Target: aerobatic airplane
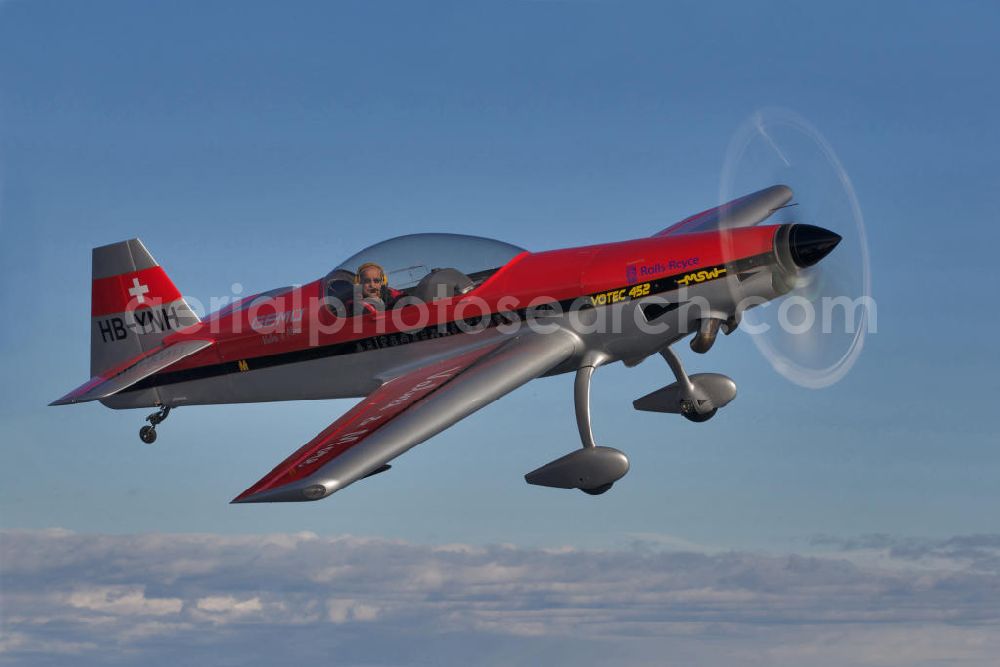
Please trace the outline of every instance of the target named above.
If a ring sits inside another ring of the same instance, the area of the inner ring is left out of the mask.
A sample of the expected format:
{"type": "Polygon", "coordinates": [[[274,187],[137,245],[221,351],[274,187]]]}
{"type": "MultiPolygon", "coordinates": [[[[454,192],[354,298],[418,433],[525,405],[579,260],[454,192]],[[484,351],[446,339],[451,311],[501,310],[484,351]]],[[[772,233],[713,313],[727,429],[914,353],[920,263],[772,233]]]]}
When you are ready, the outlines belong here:
{"type": "Polygon", "coordinates": [[[654,354],[663,355],[677,381],[634,401],[635,409],[681,414],[692,421],[706,421],[736,396],[735,382],[720,373],[687,374],[671,345],[692,332],[691,349],[706,353],[720,330],[727,334],[737,328],[745,304],[758,305],[788,292],[796,276],[831,252],[842,238],[829,230],[804,224],[759,225],[793,198],[789,187],[779,184],[690,217],[648,238],[535,253],[487,238],[452,234],[416,234],[387,240],[357,253],[321,279],[248,297],[200,320],[138,238],[93,249],[91,379],[52,405],[98,400],[110,408],[157,407],[139,433],[143,442],[154,442],[157,427],[173,408],[184,405],[360,397],[360,402],[232,501],[238,503],[318,500],[389,467],[389,461],[534,378],[574,372],[576,418],[582,447],[525,475],[527,483],[600,494],[627,473],[629,464],[624,452],[594,443],[589,402],[591,377],[598,366],[619,361],[631,366],[654,354]]]}

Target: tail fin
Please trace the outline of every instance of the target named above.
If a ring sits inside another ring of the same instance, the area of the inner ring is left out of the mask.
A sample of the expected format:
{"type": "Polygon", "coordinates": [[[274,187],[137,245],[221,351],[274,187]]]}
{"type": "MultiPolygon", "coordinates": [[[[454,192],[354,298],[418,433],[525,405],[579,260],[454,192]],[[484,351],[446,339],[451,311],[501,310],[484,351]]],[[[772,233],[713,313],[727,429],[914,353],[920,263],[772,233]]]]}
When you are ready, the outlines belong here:
{"type": "Polygon", "coordinates": [[[156,347],[166,335],[200,321],[165,272],[157,263],[139,239],[132,239],[93,249],[92,278],[91,376],[96,376],[105,371],[156,347]]]}

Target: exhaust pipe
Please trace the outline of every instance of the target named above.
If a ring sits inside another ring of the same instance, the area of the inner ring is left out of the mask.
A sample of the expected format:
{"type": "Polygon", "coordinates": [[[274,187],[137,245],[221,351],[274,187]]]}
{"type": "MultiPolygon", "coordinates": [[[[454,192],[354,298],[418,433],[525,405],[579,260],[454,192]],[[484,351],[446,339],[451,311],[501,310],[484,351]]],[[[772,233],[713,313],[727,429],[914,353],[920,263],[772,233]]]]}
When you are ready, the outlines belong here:
{"type": "Polygon", "coordinates": [[[721,324],[723,324],[722,320],[714,318],[702,319],[698,331],[690,342],[690,346],[693,351],[700,354],[704,354],[708,352],[714,344],[721,324]]]}

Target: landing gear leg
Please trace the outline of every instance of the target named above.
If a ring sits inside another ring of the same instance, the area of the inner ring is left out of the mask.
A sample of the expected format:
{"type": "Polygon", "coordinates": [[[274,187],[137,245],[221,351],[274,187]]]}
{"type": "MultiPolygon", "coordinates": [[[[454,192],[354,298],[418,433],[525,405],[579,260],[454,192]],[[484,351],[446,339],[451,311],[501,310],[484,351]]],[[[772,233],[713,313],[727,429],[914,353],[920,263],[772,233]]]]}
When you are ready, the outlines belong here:
{"type": "Polygon", "coordinates": [[[590,405],[590,387],[593,374],[596,369],[594,365],[579,367],[576,374],[574,388],[574,397],[575,411],[577,423],[582,445],[585,448],[593,448],[596,444],[592,433],[590,405]]]}
{"type": "Polygon", "coordinates": [[[695,387],[685,370],[679,358],[669,345],[660,350],[661,355],[667,363],[674,374],[678,385],[682,389],[681,395],[689,398],[681,399],[680,411],[683,416],[693,422],[704,422],[712,418],[718,410],[714,407],[706,412],[698,412],[695,402],[695,387]]]}
{"type": "Polygon", "coordinates": [[[146,419],[151,424],[143,426],[140,430],[139,436],[142,441],[147,444],[152,444],[157,439],[156,426],[165,420],[169,414],[171,409],[169,406],[161,406],[159,410],[149,415],[146,419]]]}
{"type": "MultiPolygon", "coordinates": [[[[591,382],[597,363],[581,367],[577,370],[574,387],[574,398],[576,418],[582,446],[585,449],[596,447],[591,425],[590,394],[591,382]]],[[[613,486],[613,481],[590,488],[581,488],[580,490],[589,495],[599,495],[605,493],[613,486]]]]}
{"type": "Polygon", "coordinates": [[[596,445],[591,428],[590,409],[590,384],[595,368],[606,359],[594,358],[591,362],[579,368],[575,379],[574,396],[576,416],[582,447],[544,465],[525,475],[525,479],[529,484],[564,489],[578,489],[590,495],[599,495],[609,490],[615,482],[628,472],[629,466],[627,457],[620,451],[610,447],[596,445]]]}

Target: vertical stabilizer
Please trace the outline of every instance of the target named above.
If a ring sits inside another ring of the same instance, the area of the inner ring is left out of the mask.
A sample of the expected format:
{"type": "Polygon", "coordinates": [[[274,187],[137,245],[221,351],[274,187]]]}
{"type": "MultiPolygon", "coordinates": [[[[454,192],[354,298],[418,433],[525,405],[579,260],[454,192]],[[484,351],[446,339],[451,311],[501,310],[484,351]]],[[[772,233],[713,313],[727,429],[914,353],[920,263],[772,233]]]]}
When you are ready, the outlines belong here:
{"type": "Polygon", "coordinates": [[[190,308],[164,270],[157,263],[139,239],[132,239],[93,249],[92,282],[91,376],[96,376],[107,370],[156,347],[167,334],[199,322],[199,318],[190,308]]]}

